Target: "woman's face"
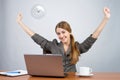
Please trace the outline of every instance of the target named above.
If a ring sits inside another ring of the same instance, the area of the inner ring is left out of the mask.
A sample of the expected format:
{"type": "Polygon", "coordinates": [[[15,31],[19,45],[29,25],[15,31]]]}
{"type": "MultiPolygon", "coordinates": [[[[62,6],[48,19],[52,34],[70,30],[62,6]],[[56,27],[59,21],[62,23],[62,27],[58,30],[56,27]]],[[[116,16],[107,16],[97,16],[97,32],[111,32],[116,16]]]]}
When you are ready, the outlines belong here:
{"type": "Polygon", "coordinates": [[[61,28],[57,28],[56,31],[56,33],[60,41],[65,44],[66,43],[70,42],[70,33],[66,30],[61,28]]]}

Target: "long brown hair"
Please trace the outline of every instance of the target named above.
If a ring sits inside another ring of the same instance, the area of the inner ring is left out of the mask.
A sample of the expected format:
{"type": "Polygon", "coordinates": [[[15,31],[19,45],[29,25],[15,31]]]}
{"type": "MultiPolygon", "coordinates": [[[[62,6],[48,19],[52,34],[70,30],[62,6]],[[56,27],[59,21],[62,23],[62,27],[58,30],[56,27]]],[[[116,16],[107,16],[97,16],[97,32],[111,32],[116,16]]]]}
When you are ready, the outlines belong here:
{"type": "MultiPolygon", "coordinates": [[[[77,45],[74,39],[74,36],[71,34],[70,33],[71,46],[71,52],[70,56],[71,60],[71,64],[74,64],[79,60],[80,52],[77,47],[77,45]]],[[[70,25],[65,21],[63,21],[59,22],[56,26],[55,31],[55,33],[57,28],[61,28],[66,30],[71,33],[72,32],[70,25]]]]}

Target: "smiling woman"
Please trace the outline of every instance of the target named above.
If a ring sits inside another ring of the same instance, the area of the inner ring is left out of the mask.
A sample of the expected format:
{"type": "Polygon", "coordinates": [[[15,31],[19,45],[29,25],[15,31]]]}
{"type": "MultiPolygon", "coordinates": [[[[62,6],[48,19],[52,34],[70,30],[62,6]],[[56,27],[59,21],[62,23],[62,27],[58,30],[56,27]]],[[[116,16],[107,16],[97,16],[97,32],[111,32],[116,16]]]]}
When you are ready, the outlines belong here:
{"type": "MultiPolygon", "coordinates": [[[[49,51],[53,54],[61,54],[63,58],[63,64],[65,73],[66,72],[76,72],[76,64],[78,60],[80,55],[83,53],[87,52],[92,46],[98,37],[105,26],[110,17],[110,12],[109,8],[105,7],[103,10],[104,13],[104,17],[101,23],[93,33],[89,36],[81,43],[77,41],[74,40],[74,36],[72,34],[72,30],[68,22],[66,21],[62,21],[57,24],[55,28],[56,33],[60,41],[59,43],[56,39],[53,39],[53,41],[50,41],[46,39],[40,35],[34,32],[27,26],[22,22],[22,15],[20,12],[17,17],[17,22],[22,28],[36,43],[41,46],[41,49],[42,47],[44,51],[45,50],[49,51]]],[[[42,10],[42,8],[38,6],[34,9],[38,12],[37,13],[39,14],[39,9],[42,10]],[[37,8],[37,10],[36,9],[37,8]]]]}

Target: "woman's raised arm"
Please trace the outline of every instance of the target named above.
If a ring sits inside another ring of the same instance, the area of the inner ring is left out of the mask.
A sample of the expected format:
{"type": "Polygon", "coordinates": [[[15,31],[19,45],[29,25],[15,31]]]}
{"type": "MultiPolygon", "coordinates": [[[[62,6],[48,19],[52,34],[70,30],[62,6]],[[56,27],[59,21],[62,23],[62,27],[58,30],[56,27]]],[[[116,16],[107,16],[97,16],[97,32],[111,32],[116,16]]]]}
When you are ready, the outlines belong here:
{"type": "Polygon", "coordinates": [[[102,21],[95,31],[93,32],[92,37],[94,38],[98,38],[98,37],[105,26],[110,17],[110,9],[106,7],[105,6],[103,12],[104,10],[104,17],[102,21]]]}
{"type": "Polygon", "coordinates": [[[34,32],[26,25],[22,22],[22,19],[23,17],[21,13],[18,13],[17,18],[16,22],[17,20],[17,22],[22,28],[30,37],[34,35],[36,33],[34,32]]]}

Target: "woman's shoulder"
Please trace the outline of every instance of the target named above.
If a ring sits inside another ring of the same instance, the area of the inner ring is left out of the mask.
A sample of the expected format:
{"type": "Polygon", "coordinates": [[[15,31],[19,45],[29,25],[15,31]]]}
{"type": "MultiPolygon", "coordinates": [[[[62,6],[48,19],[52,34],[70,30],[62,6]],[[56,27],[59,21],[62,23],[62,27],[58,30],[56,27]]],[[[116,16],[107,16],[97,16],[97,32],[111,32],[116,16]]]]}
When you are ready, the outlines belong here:
{"type": "Polygon", "coordinates": [[[56,39],[55,40],[54,38],[52,42],[56,44],[57,44],[61,43],[56,39]]]}

